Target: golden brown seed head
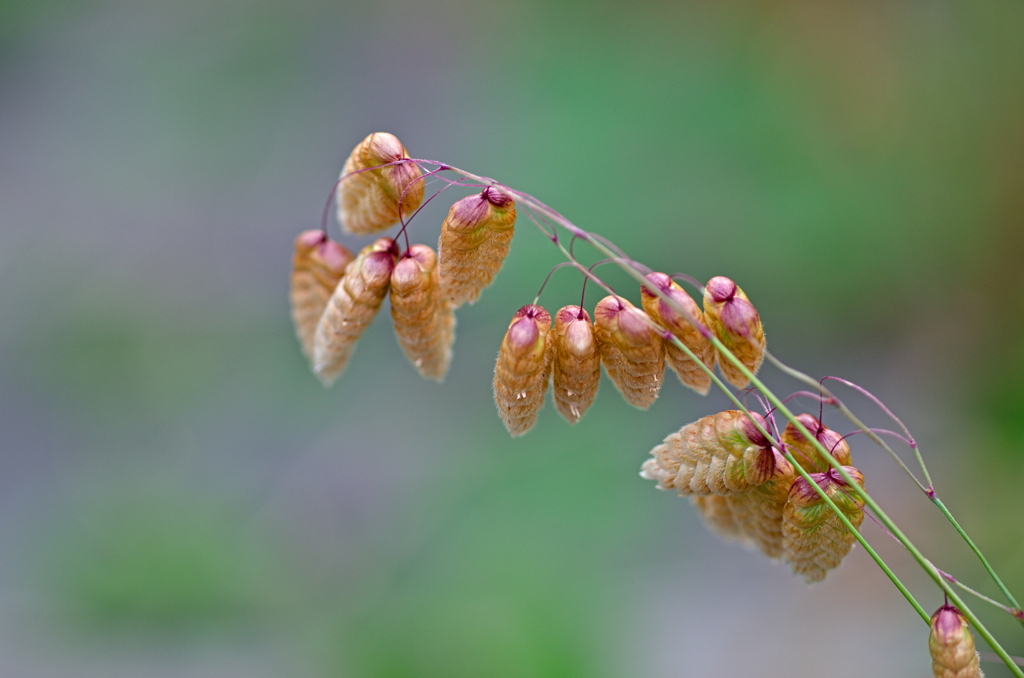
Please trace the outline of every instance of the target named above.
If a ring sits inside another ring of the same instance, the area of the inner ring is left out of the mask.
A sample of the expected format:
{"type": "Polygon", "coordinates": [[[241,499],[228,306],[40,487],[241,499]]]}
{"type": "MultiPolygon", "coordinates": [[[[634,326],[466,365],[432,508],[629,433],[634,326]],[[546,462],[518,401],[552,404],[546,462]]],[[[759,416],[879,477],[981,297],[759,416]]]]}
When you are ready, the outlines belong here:
{"type": "MultiPolygon", "coordinates": [[[[801,477],[794,480],[783,514],[783,543],[784,557],[795,573],[803,575],[807,583],[823,580],[829,570],[837,567],[857,539],[845,526],[809,483],[801,477]]],[[[859,528],[864,516],[861,502],[853,489],[849,487],[837,471],[833,469],[826,472],[809,474],[815,483],[827,494],[855,528],[859,528]]],[[[863,476],[855,467],[848,466],[844,469],[851,475],[859,486],[863,488],[863,476]]]]}
{"type": "Polygon", "coordinates": [[[290,283],[290,302],[293,321],[302,350],[307,359],[311,361],[313,354],[313,340],[317,325],[335,288],[342,277],[347,266],[355,257],[346,247],[328,239],[320,229],[302,232],[296,239],[294,245],[293,267],[290,283]]]}
{"type": "MultiPolygon", "coordinates": [[[[731,279],[717,275],[706,284],[704,298],[704,314],[708,326],[719,340],[734,354],[747,369],[756,374],[763,360],[766,346],[763,328],[758,313],[742,290],[731,279]]],[[[725,379],[738,388],[745,388],[750,382],[725,356],[718,356],[718,363],[725,379]]]]}
{"type": "MultiPolygon", "coordinates": [[[[827,428],[813,415],[805,413],[796,417],[818,441],[825,449],[830,451],[840,465],[847,466],[851,463],[850,447],[844,438],[837,432],[827,428]]],[[[801,434],[794,424],[788,423],[783,433],[783,442],[791,447],[793,455],[808,472],[823,472],[832,467],[826,460],[822,459],[820,454],[811,442],[801,434]]]]}
{"type": "Polygon", "coordinates": [[[737,523],[741,526],[745,534],[761,552],[770,558],[780,558],[783,553],[782,519],[790,488],[796,475],[795,469],[778,451],[774,450],[776,466],[772,479],[747,491],[725,497],[737,523]]]}
{"type": "Polygon", "coordinates": [[[600,356],[589,315],[580,306],[565,306],[556,313],[554,326],[548,335],[554,399],[557,410],[571,424],[576,423],[593,402],[597,393],[600,377],[600,356]]]}
{"type": "Polygon", "coordinates": [[[387,133],[372,133],[356,146],[346,161],[336,193],[337,217],[344,231],[358,235],[368,235],[381,231],[398,222],[402,216],[409,217],[422,203],[424,188],[421,171],[414,162],[400,162],[409,158],[405,148],[395,136],[387,133]]]}
{"type": "MultiPolygon", "coordinates": [[[[645,286],[641,286],[642,305],[647,314],[657,325],[668,330],[698,357],[700,361],[710,369],[714,368],[715,352],[707,337],[692,323],[691,318],[700,325],[704,324],[704,314],[690,296],[666,274],[655,272],[644,276],[676,304],[685,310],[687,314],[682,314],[655,294],[645,286]]],[[[711,377],[699,365],[673,343],[665,340],[666,362],[675,372],[683,384],[703,395],[707,393],[711,384],[711,377]]]]}
{"type": "Polygon", "coordinates": [[[967,627],[967,621],[959,609],[951,605],[944,605],[933,614],[930,620],[929,648],[932,660],[933,671],[935,678],[982,678],[979,655],[976,650],[973,636],[967,627]]]}
{"type": "Polygon", "coordinates": [[[503,339],[496,362],[493,386],[495,402],[499,415],[512,436],[522,436],[534,425],[546,393],[550,374],[550,354],[548,347],[547,335],[551,327],[551,319],[546,310],[539,306],[531,304],[523,307],[515,314],[503,339]]]}
{"type": "Polygon", "coordinates": [[[664,342],[647,314],[621,297],[607,296],[598,303],[594,315],[594,330],[602,362],[609,376],[626,401],[639,408],[646,409],[656,400],[662,382],[665,365],[664,342]]]}
{"type": "Polygon", "coordinates": [[[482,290],[492,282],[508,253],[513,236],[516,217],[515,203],[510,196],[492,187],[487,187],[482,192],[459,200],[450,209],[448,215],[442,225],[438,248],[440,279],[443,296],[456,307],[468,302],[475,302],[482,290]]]}
{"type": "Polygon", "coordinates": [[[391,312],[398,341],[408,359],[424,377],[442,381],[450,364],[455,323],[454,310],[441,296],[438,276],[436,255],[430,246],[416,244],[396,263],[391,275],[390,289],[391,297],[391,312]]]}
{"type": "Polygon", "coordinates": [[[711,495],[690,495],[691,502],[709,529],[726,539],[737,541],[744,544],[752,544],[751,539],[747,535],[744,527],[738,519],[732,508],[733,496],[711,495]]]}

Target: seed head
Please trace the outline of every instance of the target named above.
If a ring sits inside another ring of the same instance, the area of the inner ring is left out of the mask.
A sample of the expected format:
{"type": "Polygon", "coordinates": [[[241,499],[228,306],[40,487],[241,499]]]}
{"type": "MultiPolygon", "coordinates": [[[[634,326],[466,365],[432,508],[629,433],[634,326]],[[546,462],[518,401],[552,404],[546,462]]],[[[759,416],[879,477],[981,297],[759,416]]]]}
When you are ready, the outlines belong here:
{"type": "MultiPolygon", "coordinates": [[[[818,441],[825,449],[830,451],[840,465],[847,466],[851,463],[850,447],[844,438],[838,433],[824,426],[817,418],[810,414],[804,413],[796,417],[803,425],[818,441]]],[[[791,447],[795,457],[808,472],[824,472],[832,468],[828,462],[822,459],[820,454],[810,441],[800,433],[793,423],[788,423],[783,433],[783,442],[791,447]]]]}
{"type": "Polygon", "coordinates": [[[466,302],[475,303],[481,290],[490,284],[500,269],[509,250],[514,231],[516,212],[514,201],[505,193],[488,186],[482,192],[459,200],[450,209],[448,215],[442,225],[438,248],[440,277],[443,296],[456,307],[466,302]]]}
{"type": "MultiPolygon", "coordinates": [[[[856,539],[831,509],[803,477],[794,479],[783,514],[783,555],[795,573],[803,575],[808,583],[823,580],[829,570],[837,567],[851,548],[856,539]]],[[[826,472],[809,474],[816,484],[828,495],[856,529],[860,527],[864,517],[862,505],[854,492],[833,468],[826,472]]],[[[859,486],[863,488],[863,475],[853,466],[845,466],[845,470],[851,475],[859,486]]]]}
{"type": "Polygon", "coordinates": [[[437,258],[431,247],[415,243],[397,263],[392,271],[390,284],[391,312],[398,341],[406,356],[423,377],[439,381],[443,380],[451,360],[455,321],[454,309],[442,298],[438,279],[437,258]]]}
{"type": "Polygon", "coordinates": [[[739,521],[733,511],[731,501],[734,497],[719,495],[691,495],[690,500],[709,529],[726,539],[740,542],[747,545],[751,545],[752,541],[739,521]]]}
{"type": "Polygon", "coordinates": [[[734,518],[754,545],[769,558],[780,558],[783,553],[782,519],[790,488],[796,475],[795,469],[778,450],[773,448],[775,470],[771,479],[746,491],[724,497],[728,502],[734,518]]]}
{"type": "Polygon", "coordinates": [[[597,393],[600,377],[600,355],[590,318],[586,311],[578,306],[565,306],[556,313],[554,325],[548,336],[554,398],[556,409],[571,424],[576,423],[593,402],[597,393]]]}
{"type": "Polygon", "coordinates": [[[551,318],[547,311],[539,306],[531,304],[520,308],[511,321],[501,345],[495,366],[494,387],[494,397],[499,415],[512,436],[522,435],[532,428],[544,401],[550,377],[550,354],[548,350],[547,334],[551,326],[551,318]]]}
{"type": "Polygon", "coordinates": [[[290,283],[290,303],[293,322],[304,356],[311,361],[313,357],[313,340],[317,325],[334,290],[344,274],[345,269],[355,256],[345,247],[328,239],[321,230],[310,230],[302,232],[296,239],[294,245],[293,266],[290,283]]]}
{"type": "Polygon", "coordinates": [[[594,328],[602,363],[610,378],[628,403],[642,409],[649,407],[656,399],[662,383],[665,366],[664,343],[647,314],[621,297],[607,296],[596,305],[594,316],[594,328]]]}
{"type": "MultiPolygon", "coordinates": [[[[756,373],[763,360],[765,349],[765,336],[757,311],[740,288],[731,279],[717,275],[706,284],[704,298],[704,313],[707,324],[717,337],[751,372],[756,373]]],[[[738,388],[745,388],[750,381],[724,356],[718,356],[718,362],[724,378],[738,388]]]]}
{"type": "MultiPolygon", "coordinates": [[[[689,317],[678,312],[645,286],[641,286],[642,307],[656,324],[668,330],[686,346],[710,369],[714,368],[715,352],[707,337],[691,322],[691,318],[699,324],[704,324],[704,314],[690,296],[666,274],[656,272],[646,275],[647,280],[688,312],[689,317]]],[[[672,342],[665,340],[666,362],[675,372],[683,384],[703,395],[707,393],[711,384],[711,378],[702,368],[672,342]]]]}
{"type": "Polygon", "coordinates": [[[967,627],[967,620],[956,606],[944,605],[933,614],[930,620],[929,648],[932,660],[933,671],[935,678],[982,678],[979,655],[976,650],[973,636],[967,627]]]}
{"type": "Polygon", "coordinates": [[[410,215],[422,204],[424,187],[419,167],[414,162],[399,162],[410,157],[396,136],[386,133],[372,133],[356,146],[346,161],[341,176],[345,178],[338,185],[336,195],[338,220],[344,231],[357,235],[369,235],[385,229],[399,221],[400,217],[410,215]]]}
{"type": "Polygon", "coordinates": [[[335,289],[319,322],[314,335],[313,352],[314,371],[326,386],[330,386],[344,370],[359,338],[374,318],[387,292],[394,263],[393,242],[387,238],[382,238],[362,249],[356,258],[346,269],[343,277],[335,289]]]}

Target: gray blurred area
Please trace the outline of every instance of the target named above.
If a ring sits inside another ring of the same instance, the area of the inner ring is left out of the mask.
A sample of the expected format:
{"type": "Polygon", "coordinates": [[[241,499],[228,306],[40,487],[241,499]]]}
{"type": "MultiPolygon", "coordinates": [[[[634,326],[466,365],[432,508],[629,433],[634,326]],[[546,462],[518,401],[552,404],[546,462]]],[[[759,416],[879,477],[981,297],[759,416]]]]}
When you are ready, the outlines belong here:
{"type": "MultiPolygon", "coordinates": [[[[941,495],[1019,597],[1024,597],[1024,265],[1024,5],[1018,2],[544,2],[527,0],[339,3],[0,0],[0,676],[453,678],[928,675],[927,628],[860,548],[821,585],[807,587],[783,566],[709,535],[690,506],[636,475],[650,448],[684,424],[730,406],[720,393],[701,399],[671,379],[650,411],[631,409],[605,380],[594,408],[573,428],[546,406],[534,431],[513,441],[495,414],[490,391],[494,356],[510,316],[533,297],[560,254],[523,218],[504,270],[478,304],[459,310],[455,361],[444,385],[424,382],[404,360],[383,309],[341,381],[325,391],[308,371],[291,329],[286,294],[293,238],[317,225],[330,188],[351,148],[373,130],[395,132],[415,157],[442,160],[527,191],[657,270],[734,277],[761,311],[772,352],[807,373],[851,378],[881,396],[915,432],[941,495]]],[[[852,452],[871,492],[938,565],[992,596],[999,594],[955,534],[889,458],[858,436],[852,452]]],[[[879,526],[867,519],[863,531],[929,610],[942,604],[941,594],[879,526]]],[[[1024,655],[1024,634],[1008,615],[979,602],[975,607],[1012,654],[1024,655]]],[[[580,299],[580,277],[556,271],[540,302],[551,311],[580,299]]],[[[411,238],[433,245],[453,193],[449,191],[412,222],[411,238]]],[[[870,425],[892,427],[864,398],[841,391],[870,425]]],[[[801,386],[766,365],[765,380],[783,395],[801,386]]],[[[633,282],[604,266],[607,281],[638,302],[633,282]]],[[[367,243],[338,233],[331,234],[354,250],[367,243]]],[[[834,413],[825,423],[852,430],[834,413]]]]}

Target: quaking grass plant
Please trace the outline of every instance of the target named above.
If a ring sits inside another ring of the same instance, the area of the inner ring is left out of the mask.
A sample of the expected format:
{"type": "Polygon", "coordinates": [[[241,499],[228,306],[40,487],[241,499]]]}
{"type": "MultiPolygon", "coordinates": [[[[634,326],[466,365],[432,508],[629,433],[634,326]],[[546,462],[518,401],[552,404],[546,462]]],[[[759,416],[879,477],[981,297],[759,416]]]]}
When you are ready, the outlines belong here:
{"type": "Polygon", "coordinates": [[[602,366],[627,403],[646,410],[657,398],[667,364],[686,387],[704,395],[713,384],[727,395],[737,409],[710,414],[669,434],[642,465],[641,476],[689,498],[709,528],[728,539],[743,542],[788,565],[809,583],[823,580],[859,542],[930,628],[928,644],[936,678],[966,678],[982,675],[970,625],[996,653],[984,659],[1003,662],[1016,677],[1024,678],[1023,661],[1009,656],[960,595],[962,591],[1015,617],[1024,628],[1024,611],[981,552],[939,498],[914,437],[884,403],[856,383],[830,376],[818,381],[786,365],[767,352],[763,326],[755,306],[733,280],[718,275],[703,285],[691,277],[652,271],[597,234],[583,230],[531,195],[441,162],[411,158],[395,136],[375,132],[354,148],[332,193],[343,231],[369,237],[400,223],[396,238],[380,237],[355,255],[327,236],[328,199],[321,230],[304,232],[296,238],[291,283],[292,314],[300,344],[318,378],[328,386],[343,373],[358,340],[388,295],[396,336],[404,353],[423,377],[442,381],[451,361],[456,308],[474,301],[493,280],[507,255],[519,213],[523,213],[566,259],[585,281],[608,292],[590,314],[580,305],[566,305],[552,315],[535,300],[514,313],[499,349],[493,384],[496,410],[512,437],[532,429],[550,386],[558,413],[576,424],[596,398],[602,366]],[[1006,598],[1005,604],[978,593],[929,561],[867,490],[864,475],[853,466],[847,436],[862,432],[888,454],[962,536],[1006,598]],[[902,544],[943,594],[944,604],[930,615],[858,530],[867,515],[902,544]],[[437,252],[425,244],[409,244],[408,225],[423,206],[454,186],[475,190],[453,204],[442,225],[437,252]],[[867,397],[896,424],[898,431],[868,428],[825,383],[836,382],[867,397]],[[616,265],[639,283],[639,307],[604,283],[594,270],[600,263],[616,265]],[[779,398],[756,377],[764,360],[809,388],[779,398]],[[821,420],[826,407],[843,415],[854,428],[846,436],[824,426],[821,420]],[[920,467],[921,479],[905,464],[883,438],[893,439],[911,448],[920,467]],[[793,413],[788,404],[798,396],[818,402],[819,415],[793,413]],[[587,267],[574,254],[577,242],[590,246],[603,259],[587,267]],[[749,411],[740,395],[753,394],[762,412],[749,411]],[[440,179],[441,188],[425,199],[427,179],[440,179]],[[693,286],[702,299],[700,307],[677,281],[693,286]]]}

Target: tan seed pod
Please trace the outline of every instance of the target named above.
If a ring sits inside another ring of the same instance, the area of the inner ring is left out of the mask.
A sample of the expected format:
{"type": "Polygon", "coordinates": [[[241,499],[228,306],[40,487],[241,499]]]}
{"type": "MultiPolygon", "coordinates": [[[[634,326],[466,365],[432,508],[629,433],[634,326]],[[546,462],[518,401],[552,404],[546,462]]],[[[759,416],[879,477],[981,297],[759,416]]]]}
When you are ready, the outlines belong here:
{"type": "Polygon", "coordinates": [[[649,407],[657,398],[663,379],[665,364],[663,340],[646,314],[623,298],[610,295],[601,300],[596,306],[594,314],[594,328],[602,363],[610,378],[628,403],[642,409],[649,407]]]}
{"type": "Polygon", "coordinates": [[[695,507],[706,525],[714,532],[726,539],[736,541],[748,545],[753,543],[737,520],[730,503],[731,497],[719,495],[690,495],[691,502],[695,507]]]}
{"type": "MultiPolygon", "coordinates": [[[[740,361],[747,369],[756,374],[763,360],[766,346],[763,328],[758,313],[742,290],[731,280],[723,276],[716,276],[707,283],[703,300],[705,319],[709,327],[716,336],[740,361]]],[[[719,366],[725,379],[738,388],[745,388],[750,382],[724,355],[717,358],[719,366]]]]}
{"type": "Polygon", "coordinates": [[[782,518],[791,486],[796,475],[795,469],[777,449],[772,449],[775,456],[775,468],[771,479],[744,492],[724,497],[728,504],[737,523],[755,546],[769,558],[781,558],[783,554],[782,518]]]}
{"type": "MultiPolygon", "coordinates": [[[[833,467],[823,458],[811,442],[801,434],[791,421],[786,427],[783,433],[783,442],[790,447],[795,458],[807,472],[824,472],[833,467]]],[[[810,414],[804,413],[796,417],[818,441],[825,449],[830,451],[840,465],[847,466],[851,464],[851,454],[849,444],[840,434],[824,426],[817,418],[810,414]]]]}
{"type": "MultiPolygon", "coordinates": [[[[710,369],[714,368],[716,354],[709,340],[685,315],[678,312],[646,287],[641,285],[642,304],[645,311],[657,325],[668,330],[686,346],[710,369]]],[[[712,382],[709,374],[671,341],[665,340],[666,361],[684,385],[703,395],[707,393],[712,382]]],[[[699,323],[705,323],[704,315],[694,300],[666,274],[655,272],[644,277],[688,312],[689,316],[699,323]]]]}
{"type": "Polygon", "coordinates": [[[776,477],[780,473],[779,460],[786,461],[770,446],[770,442],[756,426],[766,427],[766,423],[760,415],[751,412],[750,417],[738,410],[729,410],[701,418],[665,438],[664,443],[651,450],[652,457],[643,464],[640,475],[646,479],[658,481],[658,489],[667,490],[676,489],[680,495],[732,494],[746,491],[776,477]]]}
{"type": "Polygon", "coordinates": [[[313,360],[313,340],[317,325],[334,290],[354,256],[348,249],[336,242],[329,240],[324,232],[319,230],[308,230],[297,236],[294,245],[293,266],[290,282],[290,303],[293,322],[303,353],[309,361],[313,360]]]}
{"type": "Polygon", "coordinates": [[[441,229],[438,248],[440,278],[443,294],[455,307],[476,301],[481,291],[493,281],[508,253],[513,236],[516,214],[514,200],[508,195],[490,186],[480,193],[463,198],[452,205],[441,229]]]}
{"type": "Polygon", "coordinates": [[[514,316],[503,339],[496,362],[493,386],[495,402],[500,417],[512,436],[521,436],[532,428],[544,401],[550,377],[550,355],[546,338],[551,326],[551,318],[547,311],[539,306],[531,304],[522,307],[514,316]]]}
{"type": "MultiPolygon", "coordinates": [[[[802,575],[808,583],[824,580],[829,570],[837,567],[851,548],[856,539],[831,509],[803,477],[794,480],[784,509],[782,526],[784,559],[791,565],[794,573],[802,575]]],[[[833,501],[856,529],[861,525],[864,515],[861,502],[835,469],[826,472],[809,474],[833,501]]],[[[863,476],[857,469],[846,465],[845,470],[852,476],[859,486],[863,488],[863,476]]]]}
{"type": "Polygon", "coordinates": [[[424,184],[419,166],[412,162],[398,162],[409,157],[405,148],[395,136],[388,133],[372,133],[355,147],[345,163],[336,192],[337,218],[344,231],[357,235],[368,235],[381,231],[398,222],[400,217],[409,217],[423,202],[424,184]]]}
{"type": "Polygon", "coordinates": [[[346,269],[345,274],[333,292],[314,335],[314,371],[326,386],[330,386],[344,370],[359,338],[374,318],[387,292],[394,263],[393,244],[389,238],[382,238],[362,249],[356,258],[346,269]]]}
{"type": "Polygon", "coordinates": [[[442,381],[450,364],[455,322],[454,309],[442,298],[438,279],[437,258],[432,248],[426,245],[414,244],[396,264],[391,274],[390,290],[391,312],[398,341],[406,356],[424,378],[442,381]]]}
{"type": "Polygon", "coordinates": [[[600,379],[600,356],[589,314],[579,306],[565,306],[556,313],[554,325],[548,336],[554,401],[557,410],[571,424],[576,423],[593,402],[596,397],[600,379]]]}
{"type": "Polygon", "coordinates": [[[980,666],[980,658],[976,650],[974,638],[967,626],[967,620],[958,608],[948,604],[939,608],[930,619],[929,649],[931,654],[933,671],[935,678],[984,678],[980,666]]]}

